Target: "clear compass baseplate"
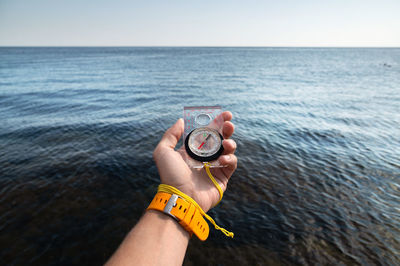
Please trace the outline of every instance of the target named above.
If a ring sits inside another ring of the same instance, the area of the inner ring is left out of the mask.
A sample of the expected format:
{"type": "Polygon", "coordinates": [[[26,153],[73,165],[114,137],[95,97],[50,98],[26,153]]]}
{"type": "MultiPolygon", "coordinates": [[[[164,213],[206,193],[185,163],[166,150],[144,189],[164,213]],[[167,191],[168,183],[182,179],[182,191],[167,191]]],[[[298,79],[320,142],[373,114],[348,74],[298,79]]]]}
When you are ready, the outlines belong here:
{"type": "Polygon", "coordinates": [[[204,163],[208,162],[211,168],[220,167],[225,167],[219,163],[216,156],[221,154],[220,148],[222,148],[222,129],[223,123],[222,110],[220,106],[191,106],[189,107],[184,107],[184,145],[186,144],[183,155],[186,162],[191,168],[204,168],[204,163]],[[211,161],[206,160],[202,162],[202,158],[208,159],[211,158],[211,161]],[[188,135],[190,139],[187,139],[188,135]]]}

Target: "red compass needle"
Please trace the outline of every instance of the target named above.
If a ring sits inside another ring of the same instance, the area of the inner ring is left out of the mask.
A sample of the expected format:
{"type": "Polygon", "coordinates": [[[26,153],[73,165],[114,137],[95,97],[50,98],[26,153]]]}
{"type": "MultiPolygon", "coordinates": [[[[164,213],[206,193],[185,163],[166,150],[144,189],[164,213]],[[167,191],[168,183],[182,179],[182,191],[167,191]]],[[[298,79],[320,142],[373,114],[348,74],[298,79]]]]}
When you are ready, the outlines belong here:
{"type": "Polygon", "coordinates": [[[201,149],[207,140],[210,136],[210,134],[208,134],[208,135],[203,142],[199,145],[198,149],[201,149]]]}

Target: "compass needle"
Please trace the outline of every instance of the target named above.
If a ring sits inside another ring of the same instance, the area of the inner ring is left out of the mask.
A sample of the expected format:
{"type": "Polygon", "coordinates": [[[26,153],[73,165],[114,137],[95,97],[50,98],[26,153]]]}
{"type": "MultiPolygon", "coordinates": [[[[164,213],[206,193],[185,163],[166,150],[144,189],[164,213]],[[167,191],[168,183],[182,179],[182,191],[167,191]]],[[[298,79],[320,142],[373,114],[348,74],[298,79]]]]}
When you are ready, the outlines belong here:
{"type": "Polygon", "coordinates": [[[203,142],[202,142],[198,148],[199,149],[201,149],[211,135],[209,133],[203,142]]]}

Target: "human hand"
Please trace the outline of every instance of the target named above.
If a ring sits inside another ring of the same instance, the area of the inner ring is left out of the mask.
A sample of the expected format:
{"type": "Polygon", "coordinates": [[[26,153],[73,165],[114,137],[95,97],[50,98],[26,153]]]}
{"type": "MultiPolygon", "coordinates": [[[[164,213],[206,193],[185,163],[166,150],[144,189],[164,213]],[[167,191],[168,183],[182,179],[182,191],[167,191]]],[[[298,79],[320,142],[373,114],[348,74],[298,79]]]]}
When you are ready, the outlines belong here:
{"type": "MultiPolygon", "coordinates": [[[[219,192],[210,179],[204,169],[194,169],[189,167],[185,161],[183,155],[186,152],[183,146],[177,151],[174,150],[184,131],[184,123],[183,119],[179,119],[172,127],[167,130],[154,151],[153,156],[159,172],[162,183],[175,187],[195,200],[205,212],[217,204],[219,199],[219,192]]],[[[224,148],[224,153],[218,158],[219,164],[226,166],[222,168],[214,168],[210,169],[212,174],[220,186],[223,191],[225,191],[230,178],[237,166],[237,158],[234,154],[236,147],[236,143],[230,138],[234,131],[234,125],[230,122],[232,115],[228,110],[221,114],[224,121],[222,131],[224,139],[222,144],[224,148]]]]}

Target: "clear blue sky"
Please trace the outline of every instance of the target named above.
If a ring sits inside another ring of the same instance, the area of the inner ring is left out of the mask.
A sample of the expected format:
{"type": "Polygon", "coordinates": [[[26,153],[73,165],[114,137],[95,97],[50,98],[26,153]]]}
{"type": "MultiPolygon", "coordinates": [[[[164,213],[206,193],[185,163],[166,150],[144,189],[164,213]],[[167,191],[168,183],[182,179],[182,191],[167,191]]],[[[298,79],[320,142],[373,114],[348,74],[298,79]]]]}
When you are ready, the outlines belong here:
{"type": "Polygon", "coordinates": [[[263,1],[245,0],[241,1],[231,0],[144,0],[140,1],[130,0],[91,0],[0,0],[0,46],[24,45],[41,46],[172,46],[382,46],[400,47],[400,0],[378,0],[374,1],[364,0],[303,1],[285,0],[263,1]]]}

